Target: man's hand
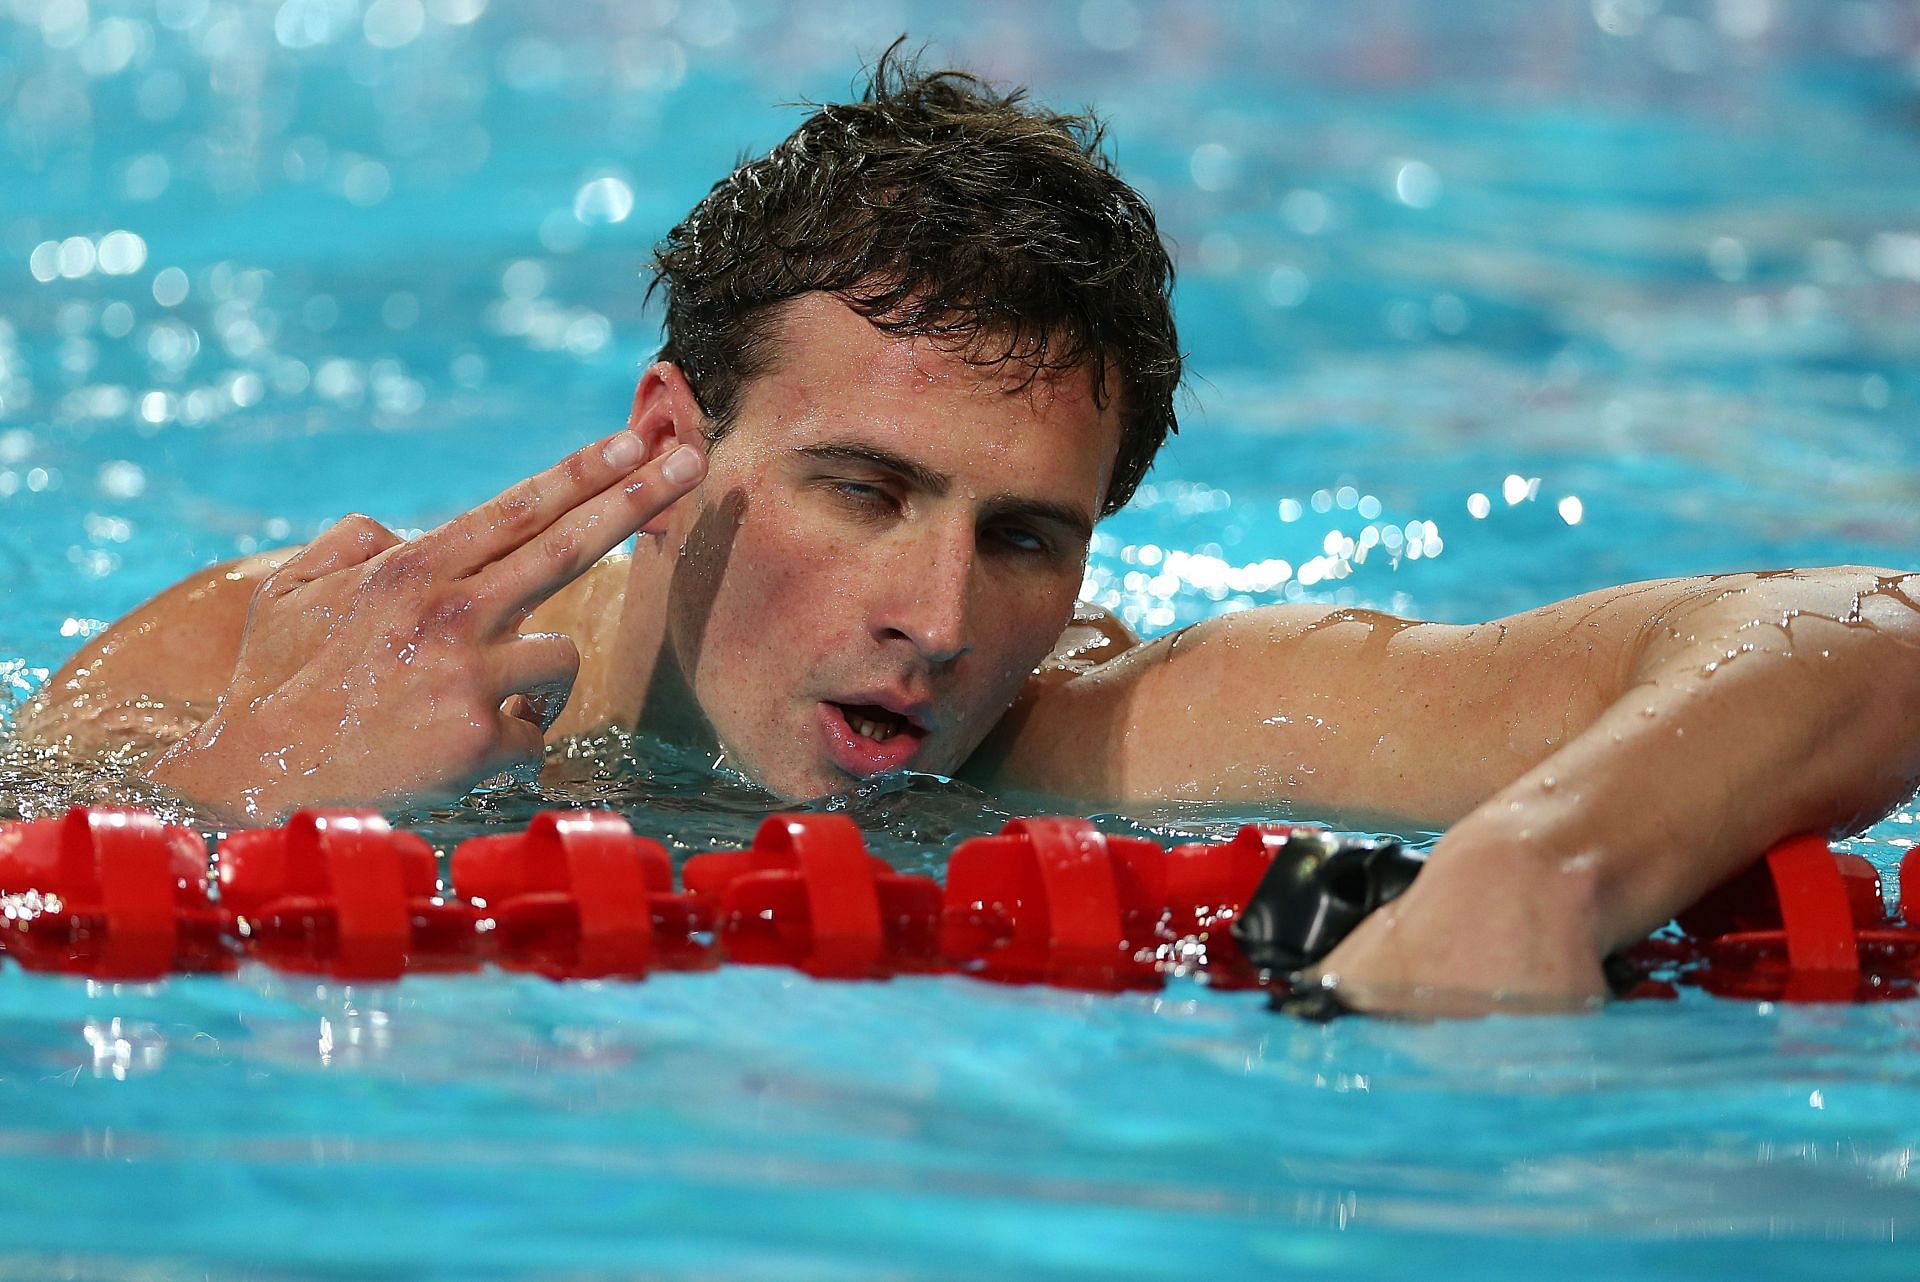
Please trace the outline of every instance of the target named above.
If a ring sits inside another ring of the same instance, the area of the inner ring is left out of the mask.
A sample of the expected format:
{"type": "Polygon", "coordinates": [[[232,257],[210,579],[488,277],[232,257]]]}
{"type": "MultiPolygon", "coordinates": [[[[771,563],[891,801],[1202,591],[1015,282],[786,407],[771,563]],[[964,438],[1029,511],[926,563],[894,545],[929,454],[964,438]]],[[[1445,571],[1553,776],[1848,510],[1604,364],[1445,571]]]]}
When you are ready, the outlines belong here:
{"type": "Polygon", "coordinates": [[[685,444],[649,462],[639,436],[622,431],[409,543],[365,516],[348,516],[272,572],[254,591],[234,673],[211,719],[152,763],[147,775],[234,820],[265,823],[303,805],[414,801],[457,796],[486,776],[541,757],[544,731],[567,699],[581,660],[570,637],[518,631],[530,612],[694,487],[706,470],[701,451],[685,444]]]}
{"type": "Polygon", "coordinates": [[[1494,1013],[1585,1010],[1606,997],[1608,989],[1598,958],[1607,950],[1593,936],[1599,871],[1591,859],[1559,863],[1537,850],[1508,845],[1465,856],[1456,846],[1439,852],[1405,894],[1365,918],[1317,969],[1318,976],[1331,977],[1344,1004],[1373,1013],[1419,1016],[1468,1016],[1494,1013]]]}

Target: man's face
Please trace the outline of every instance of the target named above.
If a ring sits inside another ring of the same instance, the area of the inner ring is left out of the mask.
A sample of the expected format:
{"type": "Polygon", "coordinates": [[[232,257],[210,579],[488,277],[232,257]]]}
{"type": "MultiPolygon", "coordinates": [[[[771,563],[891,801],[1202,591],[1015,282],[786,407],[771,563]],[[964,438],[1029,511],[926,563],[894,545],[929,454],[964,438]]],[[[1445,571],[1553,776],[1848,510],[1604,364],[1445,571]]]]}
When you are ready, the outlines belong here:
{"type": "Polygon", "coordinates": [[[747,386],[734,427],[713,450],[697,503],[676,510],[667,536],[680,551],[670,595],[667,641],[731,764],[781,796],[806,797],[844,790],[858,780],[896,769],[952,774],[987,734],[1066,626],[1083,575],[1087,543],[1118,452],[1119,428],[1114,408],[1096,409],[1085,371],[1017,388],[1019,370],[972,367],[927,342],[889,336],[828,295],[808,295],[788,305],[776,366],[747,386]]]}

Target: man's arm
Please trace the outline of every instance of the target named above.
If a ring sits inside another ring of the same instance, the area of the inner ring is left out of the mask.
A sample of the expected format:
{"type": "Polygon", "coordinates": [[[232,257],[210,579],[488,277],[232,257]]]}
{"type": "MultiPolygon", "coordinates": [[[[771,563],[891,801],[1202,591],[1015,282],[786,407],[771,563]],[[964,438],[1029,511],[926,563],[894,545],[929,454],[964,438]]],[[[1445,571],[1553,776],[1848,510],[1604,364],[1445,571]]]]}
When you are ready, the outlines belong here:
{"type": "Polygon", "coordinates": [[[123,764],[139,766],[189,732],[210,715],[230,680],[246,623],[247,606],[260,582],[297,549],[290,548],[216,565],[191,575],[132,611],[81,647],[21,709],[14,728],[18,741],[55,748],[69,759],[84,760],[124,753],[123,764]]]}
{"type": "Polygon", "coordinates": [[[1405,986],[1562,996],[1600,992],[1599,957],[1655,927],[1786,834],[1861,827],[1913,790],[1920,771],[1920,578],[1861,568],[1658,582],[1596,593],[1477,628],[1416,624],[1358,612],[1287,608],[1228,616],[1152,644],[1063,687],[1033,708],[1001,763],[1000,783],[1100,799],[1186,798],[1381,811],[1449,828],[1413,891],[1359,929],[1326,966],[1385,1006],[1405,986]]]}
{"type": "Polygon", "coordinates": [[[630,430],[594,444],[410,543],[365,516],[349,516],[300,550],[181,585],[129,616],[64,669],[23,720],[19,734],[84,757],[106,749],[99,709],[151,710],[157,691],[196,708],[142,725],[148,748],[167,746],[143,773],[229,821],[266,823],[300,806],[377,804],[453,796],[513,763],[540,759],[545,725],[569,693],[580,658],[570,637],[519,631],[535,609],[700,482],[705,457],[689,443],[648,454],[648,443],[630,430]]]}

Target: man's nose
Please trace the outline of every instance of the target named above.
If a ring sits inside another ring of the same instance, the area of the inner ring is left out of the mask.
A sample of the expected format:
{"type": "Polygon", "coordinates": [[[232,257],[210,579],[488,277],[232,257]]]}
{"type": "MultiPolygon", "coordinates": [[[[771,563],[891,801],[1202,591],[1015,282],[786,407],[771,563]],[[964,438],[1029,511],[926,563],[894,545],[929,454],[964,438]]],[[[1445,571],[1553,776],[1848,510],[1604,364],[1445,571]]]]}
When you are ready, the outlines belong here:
{"type": "Polygon", "coordinates": [[[904,540],[874,621],[881,640],[904,638],[930,663],[941,664],[959,658],[971,648],[970,621],[975,559],[972,531],[932,530],[922,539],[904,540]]]}

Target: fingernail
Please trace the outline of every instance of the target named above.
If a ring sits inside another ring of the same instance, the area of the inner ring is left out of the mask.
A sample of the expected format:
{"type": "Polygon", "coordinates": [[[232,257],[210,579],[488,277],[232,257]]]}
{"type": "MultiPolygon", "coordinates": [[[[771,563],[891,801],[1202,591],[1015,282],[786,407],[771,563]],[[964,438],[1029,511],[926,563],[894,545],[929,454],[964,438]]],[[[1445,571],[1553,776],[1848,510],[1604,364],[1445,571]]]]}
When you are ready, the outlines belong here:
{"type": "Polygon", "coordinates": [[[626,470],[635,466],[644,458],[645,445],[632,431],[622,431],[611,439],[603,449],[603,458],[608,465],[626,470]]]}
{"type": "Polygon", "coordinates": [[[683,444],[677,447],[662,463],[661,474],[669,482],[677,485],[691,482],[699,476],[703,469],[703,461],[699,451],[692,446],[683,444]]]}

